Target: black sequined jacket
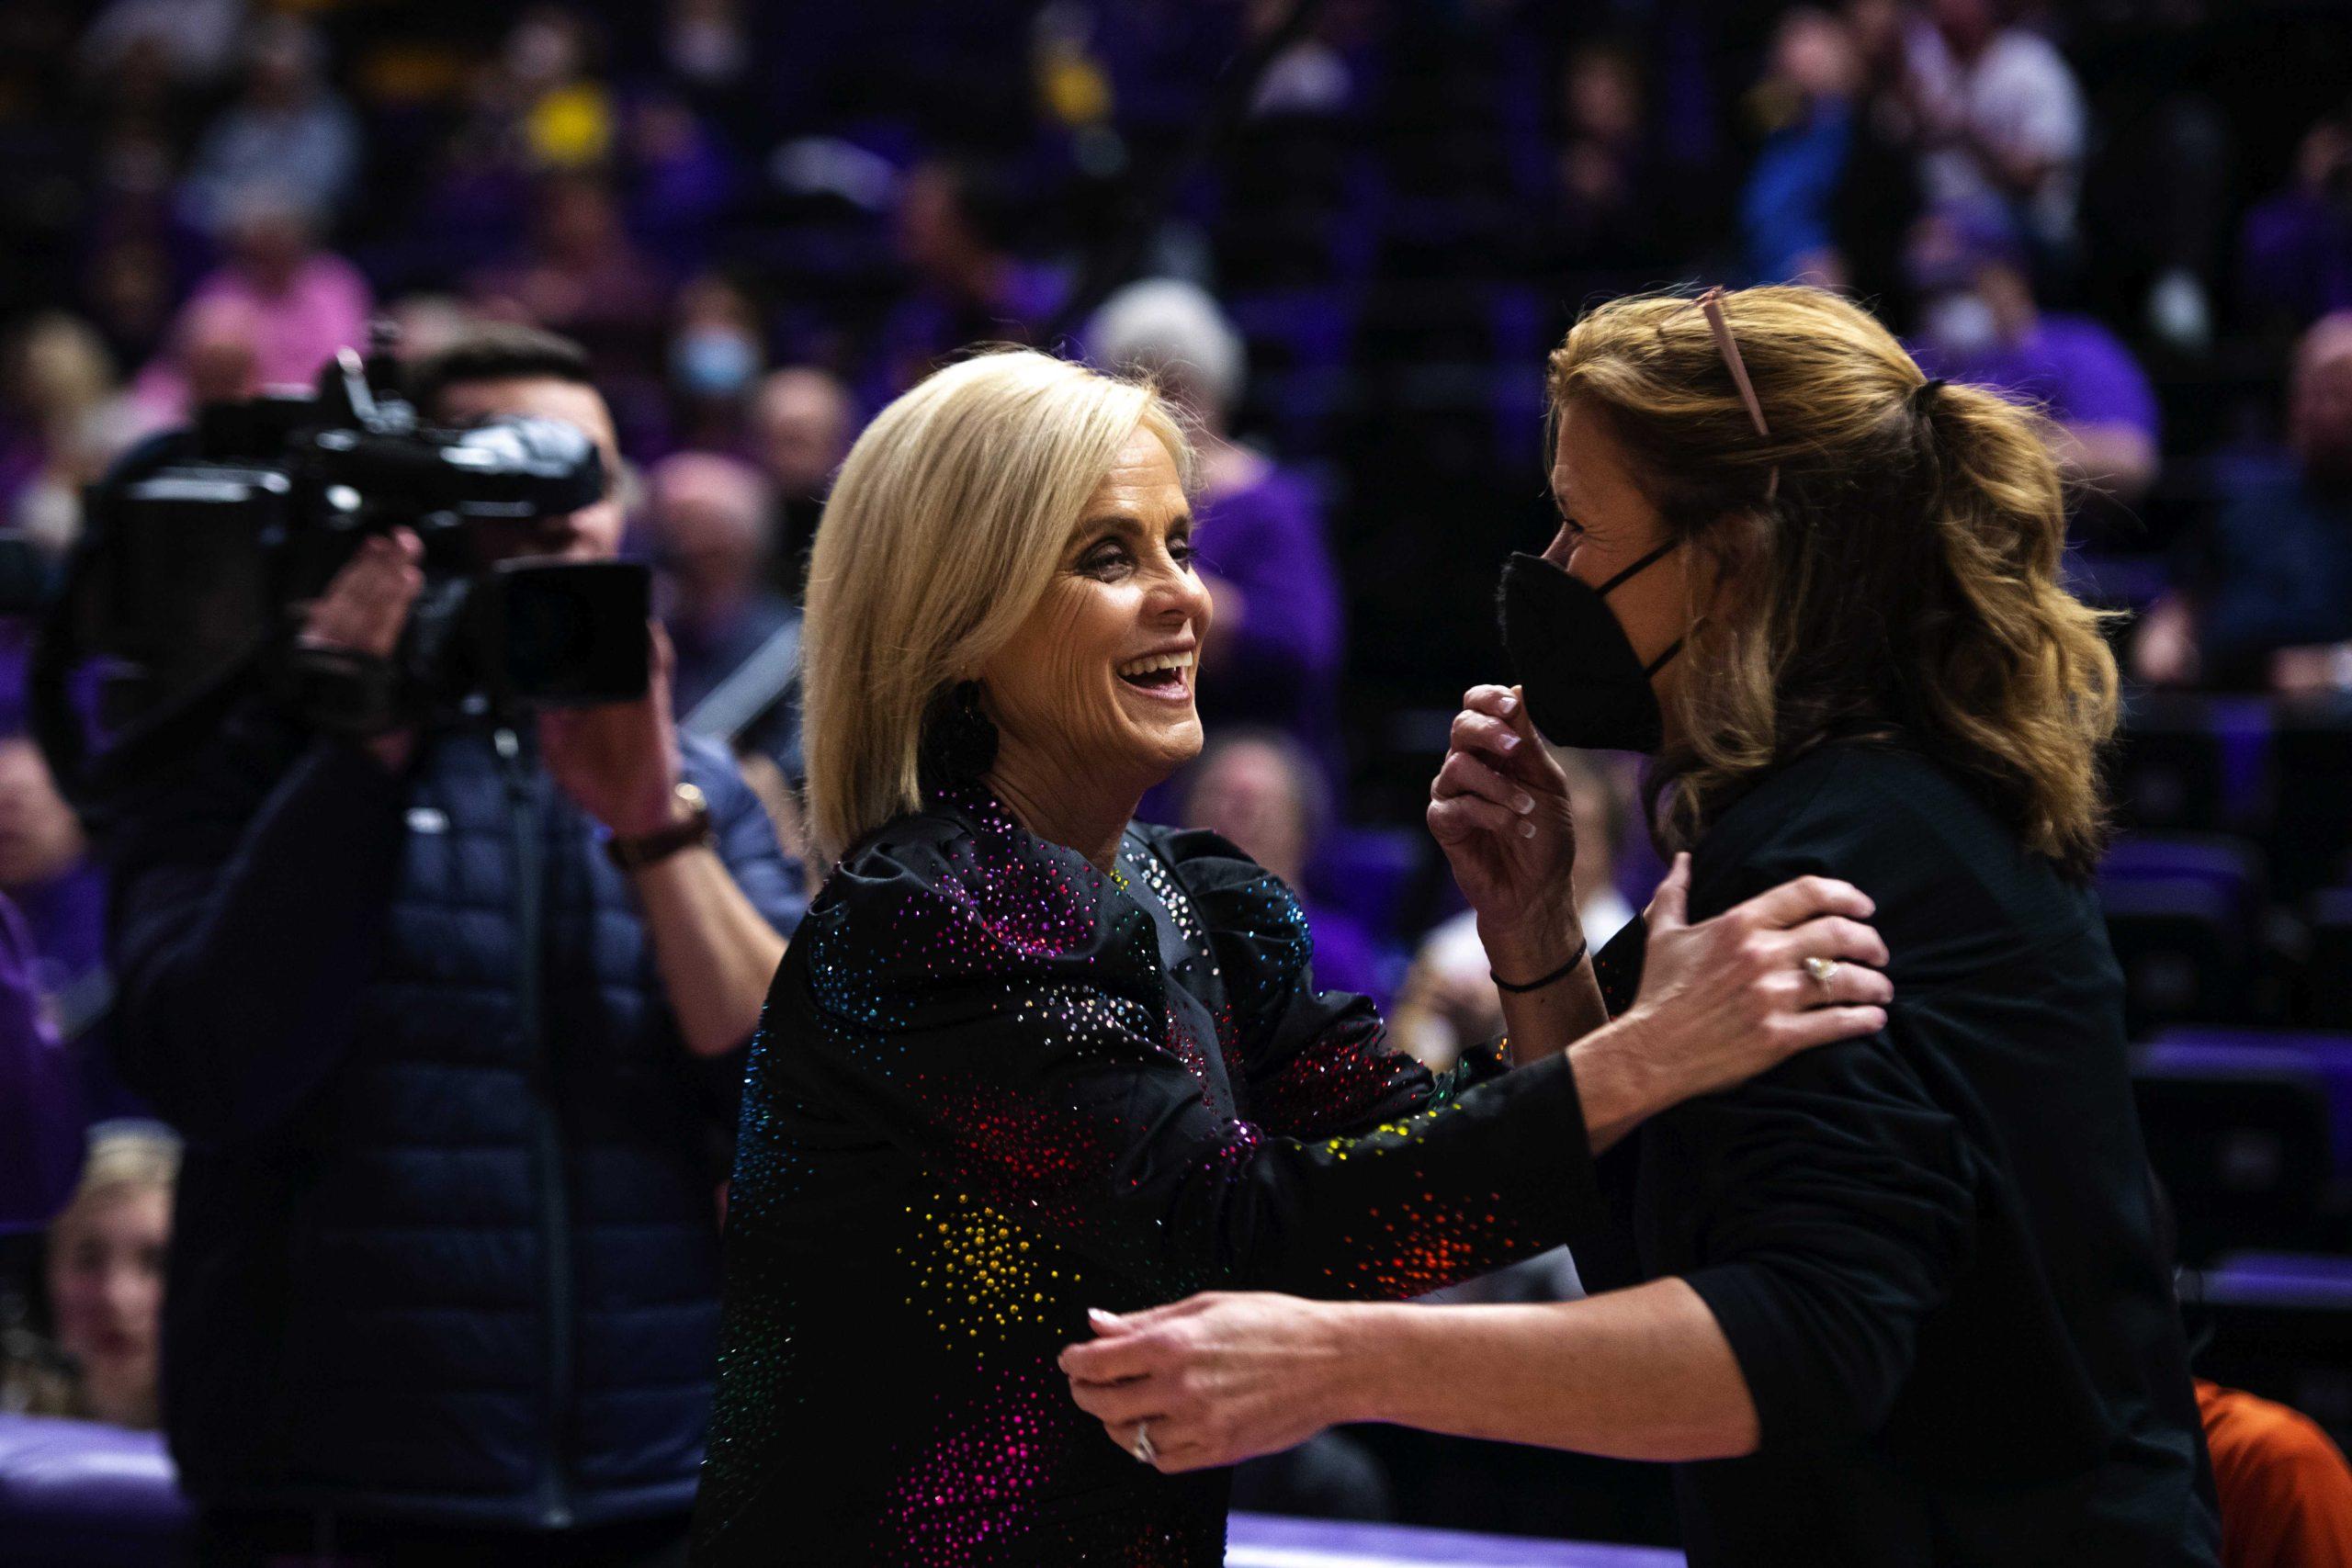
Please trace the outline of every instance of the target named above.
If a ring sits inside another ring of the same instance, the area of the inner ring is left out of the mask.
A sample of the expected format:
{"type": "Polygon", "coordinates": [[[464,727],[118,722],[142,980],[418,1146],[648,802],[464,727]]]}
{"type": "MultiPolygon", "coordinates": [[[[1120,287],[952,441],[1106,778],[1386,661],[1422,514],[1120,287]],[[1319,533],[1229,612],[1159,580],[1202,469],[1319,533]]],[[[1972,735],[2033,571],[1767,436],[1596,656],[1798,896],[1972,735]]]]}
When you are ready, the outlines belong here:
{"type": "Polygon", "coordinates": [[[904,1564],[918,1568],[1080,1563],[1205,1568],[1222,1562],[1227,1472],[1165,1476],[1128,1457],[1072,1402],[1054,1356],[1087,1334],[1085,1309],[1136,1310],[1206,1289],[1269,1289],[1320,1297],[1410,1297],[1557,1243],[1597,1213],[1580,1110],[1565,1060],[1506,1071],[1491,1049],[1439,1077],[1388,1049],[1370,1003],[1313,987],[1308,931],[1288,890],[1226,841],[1208,834],[1132,829],[1113,873],[1023,830],[993,798],[966,791],[886,827],[850,854],[812,907],[779,972],[751,1062],[729,1223],[718,1404],[695,1524],[700,1563],[904,1564]]]}

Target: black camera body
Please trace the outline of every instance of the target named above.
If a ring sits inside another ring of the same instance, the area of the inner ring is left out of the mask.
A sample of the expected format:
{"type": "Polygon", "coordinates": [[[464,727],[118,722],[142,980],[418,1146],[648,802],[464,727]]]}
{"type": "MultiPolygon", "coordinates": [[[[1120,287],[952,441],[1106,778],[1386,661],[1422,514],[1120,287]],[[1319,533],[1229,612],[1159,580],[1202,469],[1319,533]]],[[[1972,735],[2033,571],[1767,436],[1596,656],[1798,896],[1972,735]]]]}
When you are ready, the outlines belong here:
{"type": "Polygon", "coordinates": [[[639,564],[518,559],[485,564],[476,532],[575,513],[601,498],[607,477],[593,439],[563,422],[518,417],[451,431],[424,426],[398,389],[398,368],[381,335],[368,360],[346,349],[323,369],[316,390],[206,406],[192,425],[136,447],[88,491],[85,525],[37,643],[30,684],[35,728],[70,798],[94,787],[84,773],[143,773],[205,729],[231,698],[261,688],[320,728],[356,735],[542,707],[628,701],[644,695],[649,670],[650,574],[639,564]],[[409,528],[422,541],[424,582],[390,661],[304,647],[296,636],[300,607],[321,592],[368,536],[409,528]],[[94,669],[104,759],[85,771],[90,737],[65,688],[85,668],[94,669]]]}

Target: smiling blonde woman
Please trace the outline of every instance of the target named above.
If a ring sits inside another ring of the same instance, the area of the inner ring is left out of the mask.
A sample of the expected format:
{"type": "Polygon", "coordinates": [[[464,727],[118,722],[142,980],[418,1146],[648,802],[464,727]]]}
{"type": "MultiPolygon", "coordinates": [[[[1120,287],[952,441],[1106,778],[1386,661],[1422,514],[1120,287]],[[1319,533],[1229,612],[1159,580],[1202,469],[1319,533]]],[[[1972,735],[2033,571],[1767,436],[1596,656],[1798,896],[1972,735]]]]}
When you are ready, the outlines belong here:
{"type": "Polygon", "coordinates": [[[1201,748],[1193,681],[1213,605],[1193,569],[1183,434],[1149,388],[1015,351],[945,368],[883,411],[848,457],[816,540],[805,637],[808,821],[831,875],[778,971],[750,1064],[729,1219],[719,1397],[695,1529],[699,1562],[1207,1567],[1222,1561],[1227,1473],[1162,1474],[1147,1427],[1111,1446],[1072,1400],[1054,1357],[1097,1309],[1138,1310],[1203,1288],[1262,1286],[1317,1296],[1407,1297],[1510,1261],[1592,1223],[1589,1153],[1656,1111],[1761,1071],[1797,1049],[1882,1025],[1882,953],[1853,888],[1810,878],[1695,928],[1657,908],[1646,1006],[1606,1025],[1572,911],[1537,890],[1568,886],[1569,809],[1555,773],[1532,776],[1523,806],[1453,839],[1520,916],[1481,925],[1498,969],[1536,976],[1510,993],[1510,1052],[1487,1046],[1442,1077],[1387,1049],[1370,1003],[1314,987],[1309,934],[1287,889],[1221,839],[1131,825],[1136,800],[1201,748]],[[1804,956],[1853,959],[1842,999],[1789,984],[1804,956]]]}

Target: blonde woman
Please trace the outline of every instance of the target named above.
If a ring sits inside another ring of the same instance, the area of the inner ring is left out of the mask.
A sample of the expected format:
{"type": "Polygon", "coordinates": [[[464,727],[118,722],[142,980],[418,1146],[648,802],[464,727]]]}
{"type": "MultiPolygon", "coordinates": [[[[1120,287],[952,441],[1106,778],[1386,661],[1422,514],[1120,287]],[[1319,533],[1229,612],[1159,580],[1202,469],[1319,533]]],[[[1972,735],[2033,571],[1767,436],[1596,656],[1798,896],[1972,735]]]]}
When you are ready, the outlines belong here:
{"type": "Polygon", "coordinates": [[[859,438],[832,492],[813,554],[805,647],[808,822],[819,859],[835,867],[778,972],[751,1063],[729,1225],[719,1397],[696,1523],[701,1562],[1207,1568],[1223,1561],[1225,1473],[1162,1474],[1148,1426],[1113,1448],[1071,1400],[1053,1357],[1099,1310],[1136,1311],[1208,1286],[1262,1286],[1322,1296],[1408,1296],[1554,1244],[1591,1214],[1589,1150],[1668,1103],[1746,1077],[1803,1045],[1879,1027],[1884,980],[1860,967],[1835,998],[1798,983],[1804,957],[1880,957],[1852,889],[1810,879],[1699,928],[1662,915],[1649,956],[1657,1000],[1608,1027],[1564,887],[1573,848],[1566,795],[1540,780],[1521,808],[1455,840],[1517,894],[1483,930],[1509,996],[1513,1069],[1490,1047],[1441,1078],[1387,1049],[1369,1004],[1313,987],[1307,932],[1290,893],[1221,839],[1130,826],[1136,800],[1201,748],[1193,678],[1211,608],[1191,558],[1186,440],[1149,389],[1024,351],[955,365],[893,402],[859,438]]]}
{"type": "Polygon", "coordinates": [[[76,1417],[141,1430],[157,1427],[161,1307],[180,1142],[160,1124],[110,1122],[95,1128],[76,1190],[46,1231],[44,1280],[51,1343],[11,1345],[0,1376],[0,1408],[76,1417]]]}
{"type": "MultiPolygon", "coordinates": [[[[1532,1306],[1376,1307],[1214,1294],[1120,1322],[1064,1358],[1080,1400],[1118,1438],[1148,1420],[1170,1470],[1230,1463],[1342,1420],[1374,1420],[1677,1464],[1685,1542],[1691,1564],[2212,1564],[2217,1546],[2210,1480],[2128,1076],[2118,972],[2087,879],[2102,839],[2096,754],[2115,722],[2116,672],[2094,615],[2059,586],[2064,512],[2046,425],[1987,390],[1930,380],[1864,311],[1819,290],[1772,287],[1720,297],[1623,299],[1585,316],[1551,360],[1558,537],[1505,570],[1505,637],[1541,730],[1559,743],[1650,749],[1658,832],[1694,856],[1688,908],[1700,915],[1799,872],[1849,878],[1873,898],[1895,988],[1886,1028],[1818,1050],[1643,1125],[1604,1184],[1625,1206],[1636,1270],[1608,1280],[1597,1248],[1577,1253],[1589,1300],[1532,1306]]],[[[1438,789],[1493,806],[1492,725],[1448,761],[1438,789]]],[[[1599,960],[1612,1003],[1645,976],[1638,923],[1599,960]]]]}

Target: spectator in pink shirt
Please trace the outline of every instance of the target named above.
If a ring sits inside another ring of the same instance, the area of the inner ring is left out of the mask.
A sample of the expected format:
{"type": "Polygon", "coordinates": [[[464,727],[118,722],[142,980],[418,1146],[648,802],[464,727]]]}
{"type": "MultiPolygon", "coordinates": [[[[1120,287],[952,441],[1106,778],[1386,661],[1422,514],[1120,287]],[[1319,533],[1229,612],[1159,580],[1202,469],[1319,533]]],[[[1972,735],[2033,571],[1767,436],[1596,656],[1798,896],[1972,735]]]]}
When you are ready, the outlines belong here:
{"type": "Polygon", "coordinates": [[[243,396],[254,386],[312,383],[323,363],[343,346],[364,347],[372,301],[369,288],[356,268],[341,257],[316,248],[308,216],[272,191],[250,190],[237,201],[228,231],[230,253],[225,263],[199,283],[173,322],[170,349],[142,370],[133,392],[139,410],[154,424],[175,423],[198,403],[221,396],[243,396]],[[251,356],[234,376],[222,365],[237,348],[251,356]]]}

